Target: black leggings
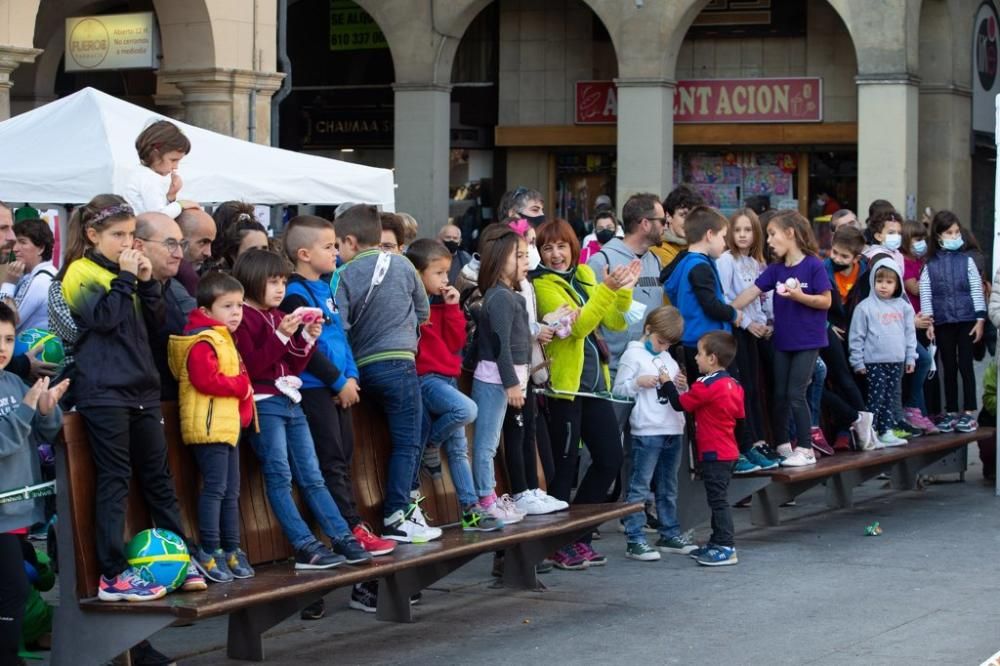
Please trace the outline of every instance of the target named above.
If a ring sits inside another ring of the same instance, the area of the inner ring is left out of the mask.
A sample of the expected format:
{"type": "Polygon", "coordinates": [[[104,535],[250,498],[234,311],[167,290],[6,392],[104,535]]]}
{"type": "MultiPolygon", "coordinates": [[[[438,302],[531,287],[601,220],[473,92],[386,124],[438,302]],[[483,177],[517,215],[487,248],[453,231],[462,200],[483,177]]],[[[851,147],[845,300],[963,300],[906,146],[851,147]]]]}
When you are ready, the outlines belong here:
{"type": "Polygon", "coordinates": [[[958,373],[961,372],[964,410],[971,411],[977,409],[977,402],[973,358],[973,343],[970,333],[976,322],[960,322],[962,323],[939,324],[934,327],[939,356],[943,367],[945,398],[945,409],[949,412],[958,412],[958,373]]]}
{"type": "Polygon", "coordinates": [[[797,434],[797,447],[811,449],[811,416],[806,395],[815,368],[818,349],[790,352],[775,350],[774,355],[775,381],[775,402],[773,422],[775,443],[780,445],[789,442],[789,416],[794,419],[797,434]]]}
{"type": "Polygon", "coordinates": [[[503,424],[503,447],[511,494],[515,494],[539,487],[537,472],[534,426],[536,407],[535,397],[529,392],[522,409],[507,408],[503,424]]]}
{"type": "Polygon", "coordinates": [[[549,398],[549,429],[553,450],[555,472],[548,490],[549,494],[564,501],[569,501],[577,468],[581,435],[593,461],[579,486],[574,500],[574,504],[588,504],[605,502],[611,487],[618,475],[623,459],[621,441],[612,404],[600,399],[576,396],[573,400],[549,398]]]}
{"type": "Polygon", "coordinates": [[[13,534],[0,534],[0,664],[18,664],[18,648],[22,630],[25,608],[29,592],[29,585],[23,563],[24,559],[20,537],[13,534]]]}
{"type": "Polygon", "coordinates": [[[745,409],[746,417],[744,431],[744,435],[739,443],[740,453],[745,453],[753,443],[766,439],[761,397],[758,388],[758,382],[760,378],[760,355],[758,347],[759,339],[751,333],[743,329],[735,329],[735,336],[738,344],[735,362],[737,366],[745,396],[745,409]]]}
{"type": "Polygon", "coordinates": [[[828,346],[819,352],[827,367],[827,378],[828,390],[824,394],[831,389],[848,405],[856,411],[866,411],[865,402],[859,386],[850,367],[844,342],[833,333],[832,327],[828,327],[828,346]]]}

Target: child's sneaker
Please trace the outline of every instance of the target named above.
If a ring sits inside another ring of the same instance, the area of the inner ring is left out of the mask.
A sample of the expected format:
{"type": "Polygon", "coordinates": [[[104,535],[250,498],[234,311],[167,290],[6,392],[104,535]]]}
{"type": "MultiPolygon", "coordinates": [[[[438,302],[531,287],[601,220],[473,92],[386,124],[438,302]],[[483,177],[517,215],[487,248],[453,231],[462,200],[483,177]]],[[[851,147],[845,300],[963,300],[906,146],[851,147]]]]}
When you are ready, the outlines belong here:
{"type": "Polygon", "coordinates": [[[780,444],[776,447],[776,453],[782,460],[778,462],[783,462],[784,459],[791,457],[794,451],[791,443],[784,443],[780,444]]]}
{"type": "Polygon", "coordinates": [[[245,552],[238,548],[234,551],[225,553],[228,568],[236,579],[248,579],[254,577],[255,572],[251,565],[245,552]]]}
{"type": "Polygon", "coordinates": [[[761,467],[749,461],[747,457],[740,455],[733,470],[733,474],[741,475],[759,471],[761,467]]]}
{"type": "Polygon", "coordinates": [[[463,531],[474,531],[487,532],[501,530],[505,524],[491,515],[478,504],[475,504],[462,511],[461,524],[463,531]]]}
{"type": "Polygon", "coordinates": [[[975,418],[971,414],[963,413],[958,419],[955,425],[955,431],[963,433],[970,433],[976,431],[978,428],[978,424],[975,418]]]}
{"type": "Polygon", "coordinates": [[[816,460],[814,452],[810,449],[800,448],[794,449],[793,453],[784,459],[781,464],[784,467],[801,467],[816,464],[816,460]]]}
{"type": "Polygon", "coordinates": [[[814,449],[820,451],[823,455],[831,456],[835,454],[834,449],[830,446],[825,437],[825,435],[820,427],[815,426],[811,428],[810,439],[814,449]]]}
{"type": "Polygon", "coordinates": [[[851,434],[847,431],[840,431],[837,435],[833,444],[833,449],[836,451],[847,451],[851,450],[851,434]]]}
{"type": "Polygon", "coordinates": [[[544,515],[556,510],[530,490],[514,495],[513,501],[516,508],[522,513],[526,515],[544,515]]]}
{"type": "Polygon", "coordinates": [[[899,446],[907,444],[907,440],[898,436],[896,432],[892,430],[888,430],[879,436],[879,442],[882,447],[888,447],[899,446]]]}
{"type": "Polygon", "coordinates": [[[779,460],[767,457],[760,448],[755,446],[750,448],[746,454],[746,459],[753,464],[757,465],[762,470],[767,470],[779,468],[779,460]]]}
{"type": "Polygon", "coordinates": [[[483,509],[492,517],[501,522],[506,526],[520,522],[525,516],[514,509],[513,503],[502,502],[501,498],[497,498],[493,503],[483,509]]]}
{"type": "Polygon", "coordinates": [[[588,560],[581,555],[576,549],[574,543],[557,550],[552,557],[553,565],[557,568],[565,570],[581,570],[588,567],[588,560]]]}
{"type": "Polygon", "coordinates": [[[186,575],[180,589],[181,591],[186,592],[202,591],[207,590],[208,586],[203,576],[198,572],[193,557],[189,559],[189,563],[186,575]]]}
{"type": "Polygon", "coordinates": [[[349,564],[356,564],[364,562],[369,562],[373,559],[373,554],[367,551],[351,533],[337,538],[331,539],[332,550],[336,553],[343,556],[349,564]]]}
{"type": "Polygon", "coordinates": [[[98,598],[103,601],[121,601],[138,602],[155,600],[161,598],[167,594],[167,589],[163,586],[147,581],[133,568],[128,568],[113,579],[109,579],[101,575],[99,583],[98,598]]]}
{"type": "Polygon", "coordinates": [[[538,497],[542,499],[542,501],[552,507],[554,512],[562,511],[569,508],[569,503],[554,497],[539,488],[536,488],[530,491],[538,497]]]}
{"type": "Polygon", "coordinates": [[[900,437],[906,439],[916,438],[924,435],[923,430],[906,422],[905,420],[899,420],[893,427],[894,432],[900,437]]]}
{"type": "Polygon", "coordinates": [[[353,528],[352,533],[364,549],[374,556],[381,556],[389,554],[396,548],[396,542],[388,539],[381,538],[374,534],[370,527],[363,522],[358,524],[353,528]]]}
{"type": "Polygon", "coordinates": [[[399,510],[384,520],[383,536],[388,539],[406,543],[424,543],[441,537],[442,533],[440,528],[428,526],[422,522],[422,515],[420,523],[415,520],[418,516],[414,515],[415,504],[411,504],[407,512],[399,510]]]}
{"type": "Polygon", "coordinates": [[[655,545],[658,550],[665,553],[674,554],[690,554],[698,548],[687,536],[682,534],[668,539],[660,538],[655,545]]]}
{"type": "Polygon", "coordinates": [[[604,566],[607,562],[607,558],[593,549],[589,543],[579,542],[574,545],[577,551],[587,562],[588,566],[604,566]]]}
{"type": "Polygon", "coordinates": [[[215,583],[226,583],[234,581],[234,575],[229,569],[225,555],[221,549],[218,549],[212,553],[208,553],[199,545],[190,559],[196,569],[206,578],[215,583]]]}
{"type": "Polygon", "coordinates": [[[331,569],[344,563],[347,559],[341,555],[335,554],[320,541],[315,540],[295,552],[295,570],[318,570],[331,569]]]}
{"type": "Polygon", "coordinates": [[[708,566],[721,566],[734,565],[738,563],[736,548],[714,545],[710,547],[706,548],[696,560],[699,565],[708,566]]]}
{"type": "Polygon", "coordinates": [[[951,413],[944,413],[939,416],[935,422],[936,428],[942,433],[950,433],[954,431],[956,425],[957,419],[956,415],[951,413]]]}
{"type": "Polygon", "coordinates": [[[703,546],[697,546],[692,550],[688,554],[689,557],[696,560],[700,557],[709,549],[713,547],[712,543],[707,543],[703,546]]]}
{"type": "Polygon", "coordinates": [[[626,558],[641,561],[657,561],[661,559],[660,553],[655,549],[651,547],[645,542],[626,543],[626,558]]]}
{"type": "Polygon", "coordinates": [[[523,519],[527,514],[519,509],[513,499],[509,494],[503,494],[497,498],[496,502],[501,504],[507,511],[518,515],[523,519]]]}
{"type": "Polygon", "coordinates": [[[919,408],[914,407],[904,408],[904,416],[907,422],[920,429],[926,434],[935,434],[939,432],[935,425],[932,421],[922,414],[919,408]]]}
{"type": "Polygon", "coordinates": [[[351,609],[359,610],[366,613],[375,613],[377,610],[377,595],[378,585],[377,581],[367,581],[353,586],[349,603],[351,609]]]}
{"type": "Polygon", "coordinates": [[[862,450],[872,449],[875,443],[872,436],[873,432],[874,416],[871,412],[864,411],[860,411],[856,422],[852,424],[851,428],[855,434],[855,440],[858,447],[862,450]]]}

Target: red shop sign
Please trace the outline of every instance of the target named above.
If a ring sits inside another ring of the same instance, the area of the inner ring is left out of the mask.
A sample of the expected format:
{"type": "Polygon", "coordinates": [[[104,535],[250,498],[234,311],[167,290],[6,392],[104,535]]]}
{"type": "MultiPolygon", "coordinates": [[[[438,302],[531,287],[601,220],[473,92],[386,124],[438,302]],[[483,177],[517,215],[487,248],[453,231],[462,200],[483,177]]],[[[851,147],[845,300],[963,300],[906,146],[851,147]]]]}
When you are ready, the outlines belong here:
{"type": "MultiPolygon", "coordinates": [[[[674,123],[687,123],[765,123],[822,122],[822,79],[818,77],[788,77],[778,78],[685,80],[677,83],[674,95],[674,123]]],[[[581,81],[576,83],[576,124],[614,124],[617,120],[617,91],[613,81],[581,81]]]]}

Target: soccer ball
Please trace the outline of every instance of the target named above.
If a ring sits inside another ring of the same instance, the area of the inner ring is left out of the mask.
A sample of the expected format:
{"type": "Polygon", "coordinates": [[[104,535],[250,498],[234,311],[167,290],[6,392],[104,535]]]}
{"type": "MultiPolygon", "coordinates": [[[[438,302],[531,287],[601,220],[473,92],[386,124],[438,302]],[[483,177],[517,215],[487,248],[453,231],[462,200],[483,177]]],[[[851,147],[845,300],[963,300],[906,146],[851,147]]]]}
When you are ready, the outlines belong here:
{"type": "Polygon", "coordinates": [[[24,353],[41,344],[42,348],[38,356],[40,361],[56,364],[61,364],[65,357],[64,347],[60,338],[49,332],[35,327],[21,332],[17,337],[17,345],[14,353],[24,353]]]}
{"type": "Polygon", "coordinates": [[[126,548],[126,557],[130,566],[136,569],[144,579],[166,587],[170,593],[182,585],[187,574],[190,558],[186,544],[182,538],[169,530],[154,528],[145,530],[135,535],[126,548]]]}

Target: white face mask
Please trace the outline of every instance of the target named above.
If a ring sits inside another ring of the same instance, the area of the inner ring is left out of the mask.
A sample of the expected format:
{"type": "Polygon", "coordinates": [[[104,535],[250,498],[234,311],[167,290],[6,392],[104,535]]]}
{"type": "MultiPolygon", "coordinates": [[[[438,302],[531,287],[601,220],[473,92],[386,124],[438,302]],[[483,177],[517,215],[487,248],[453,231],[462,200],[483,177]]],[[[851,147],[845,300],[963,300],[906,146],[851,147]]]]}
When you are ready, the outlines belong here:
{"type": "Polygon", "coordinates": [[[888,249],[893,251],[898,250],[901,245],[902,238],[900,234],[892,233],[888,233],[884,235],[883,245],[888,249]]]}
{"type": "Polygon", "coordinates": [[[527,252],[528,254],[528,262],[529,270],[535,270],[541,262],[539,251],[535,245],[529,245],[527,252]]]}

